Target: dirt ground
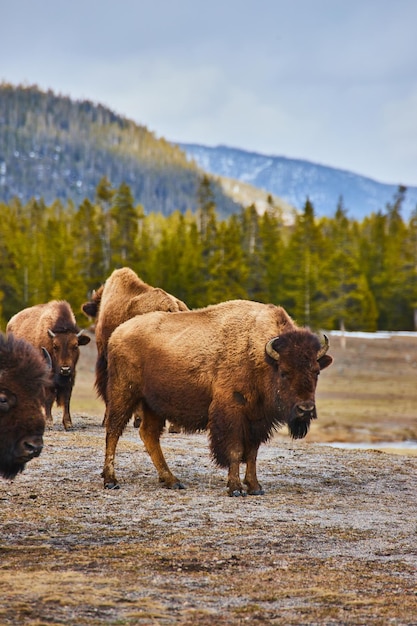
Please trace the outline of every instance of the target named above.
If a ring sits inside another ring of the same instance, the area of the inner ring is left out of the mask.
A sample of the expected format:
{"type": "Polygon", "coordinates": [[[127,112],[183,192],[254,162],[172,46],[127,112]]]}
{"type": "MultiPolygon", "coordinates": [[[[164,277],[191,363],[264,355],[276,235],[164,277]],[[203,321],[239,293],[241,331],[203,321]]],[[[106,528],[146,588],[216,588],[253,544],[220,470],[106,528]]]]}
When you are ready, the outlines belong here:
{"type": "Polygon", "coordinates": [[[104,433],[101,423],[103,407],[93,393],[94,345],[85,348],[80,361],[73,403],[74,431],[64,433],[57,410],[54,429],[46,434],[44,452],[13,481],[0,481],[0,624],[148,625],[339,624],[417,625],[417,455],[338,449],[323,444],[330,441],[398,441],[417,438],[417,338],[398,337],[374,340],[349,339],[344,350],[338,338],[330,338],[335,364],[320,376],[317,397],[319,419],[306,440],[293,443],[284,431],[260,448],[258,474],[266,495],[257,497],[229,498],[226,494],[226,475],[210,461],[206,435],[163,434],[162,445],[170,467],[188,487],[183,492],[164,489],[131,423],[120,441],[115,464],[121,490],[104,491],[100,474],[103,465],[104,433]]]}

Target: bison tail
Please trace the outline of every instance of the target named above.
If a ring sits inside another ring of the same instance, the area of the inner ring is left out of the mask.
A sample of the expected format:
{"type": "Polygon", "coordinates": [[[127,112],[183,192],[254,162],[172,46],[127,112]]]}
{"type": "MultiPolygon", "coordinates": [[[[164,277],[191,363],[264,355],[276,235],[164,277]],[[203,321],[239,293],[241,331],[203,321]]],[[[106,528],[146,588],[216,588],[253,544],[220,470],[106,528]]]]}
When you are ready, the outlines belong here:
{"type": "Polygon", "coordinates": [[[104,402],[106,402],[106,394],[108,374],[107,361],[106,357],[103,355],[99,355],[97,359],[96,366],[96,375],[95,386],[98,396],[103,399],[104,402]]]}

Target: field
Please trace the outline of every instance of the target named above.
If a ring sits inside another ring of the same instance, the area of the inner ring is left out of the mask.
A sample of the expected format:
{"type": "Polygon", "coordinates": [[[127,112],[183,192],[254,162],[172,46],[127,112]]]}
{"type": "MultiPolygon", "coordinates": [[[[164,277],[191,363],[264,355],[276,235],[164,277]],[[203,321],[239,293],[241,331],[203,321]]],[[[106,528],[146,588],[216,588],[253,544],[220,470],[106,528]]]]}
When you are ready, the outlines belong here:
{"type": "Polygon", "coordinates": [[[319,417],[305,441],[292,442],[284,430],[260,448],[258,474],[266,493],[263,497],[228,498],[225,489],[225,472],[212,465],[205,435],[164,434],[162,443],[169,465],[188,487],[183,491],[168,491],[159,485],[154,469],[131,423],[119,443],[116,467],[121,486],[119,491],[104,491],[100,474],[103,462],[104,434],[101,424],[103,409],[93,390],[95,348],[93,343],[82,349],[73,401],[74,431],[64,433],[57,410],[54,429],[46,434],[44,451],[14,482],[0,482],[0,624],[149,625],[338,624],[417,625],[417,459],[410,450],[405,454],[337,449],[322,444],[333,441],[358,442],[393,442],[417,438],[417,338],[395,337],[384,339],[348,339],[343,349],[339,338],[331,338],[331,352],[336,362],[320,376],[317,399],[319,417]]]}

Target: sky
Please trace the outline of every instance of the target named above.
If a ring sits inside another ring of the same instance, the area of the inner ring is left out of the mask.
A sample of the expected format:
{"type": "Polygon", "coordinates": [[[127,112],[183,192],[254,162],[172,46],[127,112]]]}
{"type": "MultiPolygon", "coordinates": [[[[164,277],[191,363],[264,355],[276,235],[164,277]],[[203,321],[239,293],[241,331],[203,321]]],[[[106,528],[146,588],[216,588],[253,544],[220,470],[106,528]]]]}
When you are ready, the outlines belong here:
{"type": "Polygon", "coordinates": [[[100,103],[170,141],[197,143],[209,146],[224,145],[264,154],[303,159],[361,174],[381,182],[417,186],[417,0],[209,0],[0,0],[0,82],[33,85],[70,97],[100,103]]]}

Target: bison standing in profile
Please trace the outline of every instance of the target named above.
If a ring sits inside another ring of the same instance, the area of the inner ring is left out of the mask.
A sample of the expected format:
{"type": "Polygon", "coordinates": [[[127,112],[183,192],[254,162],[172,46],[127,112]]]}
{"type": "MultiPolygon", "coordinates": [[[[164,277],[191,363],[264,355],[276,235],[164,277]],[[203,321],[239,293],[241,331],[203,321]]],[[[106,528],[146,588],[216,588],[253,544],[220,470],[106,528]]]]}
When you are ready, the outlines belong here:
{"type": "Polygon", "coordinates": [[[12,333],[17,337],[25,339],[40,350],[44,349],[49,353],[52,363],[53,379],[52,386],[48,388],[45,399],[46,423],[49,428],[53,426],[52,407],[55,400],[58,406],[63,406],[63,426],[68,431],[72,426],[70,411],[70,400],[75,379],[76,367],[79,356],[79,346],[88,344],[90,340],[77,326],[74,314],[68,302],[55,300],[48,303],[36,305],[25,309],[13,316],[7,326],[7,332],[12,333]]]}
{"type": "Polygon", "coordinates": [[[11,479],[24,470],[26,463],[40,454],[43,447],[43,435],[45,427],[45,418],[43,406],[45,388],[51,384],[51,373],[40,352],[27,342],[16,338],[12,335],[5,336],[1,332],[0,337],[0,476],[11,479]]]}
{"type": "Polygon", "coordinates": [[[190,310],[185,304],[174,296],[159,288],[155,288],[141,280],[134,271],[126,266],[114,271],[106,281],[93,295],[92,300],[82,305],[82,310],[87,316],[95,318],[95,334],[97,346],[96,379],[95,385],[99,396],[105,401],[106,397],[107,375],[107,344],[112,333],[119,325],[135,316],[155,311],[177,312],[190,310]]]}
{"type": "Polygon", "coordinates": [[[135,409],[141,405],[143,414],[139,433],[158,473],[160,481],[170,488],[183,488],[182,482],[169,470],[160,446],[160,438],[167,415],[188,431],[208,430],[212,455],[217,465],[228,469],[228,492],[230,496],[245,495],[239,473],[241,463],[246,463],[245,484],[249,495],[260,495],[264,493],[256,475],[256,460],[259,446],[270,438],[274,430],[286,423],[293,438],[302,438],[307,434],[311,420],[316,419],[315,392],[319,372],[331,364],[333,359],[327,354],[328,340],[324,336],[324,344],[310,330],[298,328],[283,308],[244,300],[235,300],[180,314],[152,313],[129,320],[114,330],[108,345],[108,374],[106,420],[106,450],[103,474],[105,488],[118,488],[114,470],[114,460],[118,440],[135,409]]]}

